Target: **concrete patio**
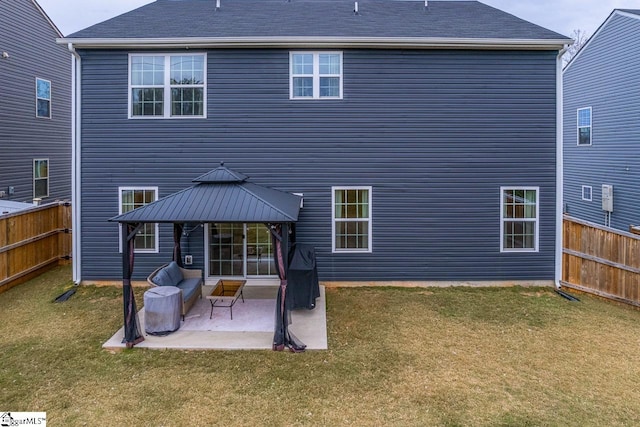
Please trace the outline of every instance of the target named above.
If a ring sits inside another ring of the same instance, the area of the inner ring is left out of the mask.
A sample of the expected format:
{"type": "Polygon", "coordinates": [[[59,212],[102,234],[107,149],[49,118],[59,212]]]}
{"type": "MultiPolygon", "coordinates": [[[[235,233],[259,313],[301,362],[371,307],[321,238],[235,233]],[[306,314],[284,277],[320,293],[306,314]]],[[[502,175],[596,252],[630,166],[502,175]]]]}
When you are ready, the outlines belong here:
{"type": "MultiPolygon", "coordinates": [[[[269,312],[255,314],[251,316],[242,316],[242,300],[238,301],[234,307],[234,320],[228,321],[229,310],[221,307],[214,310],[215,318],[208,320],[210,305],[206,299],[200,300],[181,322],[181,328],[167,336],[156,336],[148,334],[144,331],[144,306],[139,312],[140,327],[145,340],[134,347],[139,348],[195,350],[271,350],[274,332],[275,310],[277,287],[255,286],[246,285],[244,289],[244,300],[272,300],[274,305],[260,304],[269,312]],[[210,330],[188,330],[193,317],[200,317],[196,320],[201,324],[211,322],[210,330]],[[225,316],[225,320],[213,324],[219,316],[225,316]],[[229,325],[228,330],[224,330],[225,325],[229,325]],[[262,325],[254,324],[261,321],[262,325]]],[[[326,350],[328,346],[327,341],[325,288],[320,286],[320,295],[313,310],[304,309],[292,311],[292,322],[288,329],[306,345],[306,350],[326,350]]],[[[126,348],[122,341],[124,336],[124,328],[120,328],[108,341],[103,344],[103,348],[114,350],[126,348]]],[[[213,287],[203,286],[203,293],[210,292],[213,287]]]]}

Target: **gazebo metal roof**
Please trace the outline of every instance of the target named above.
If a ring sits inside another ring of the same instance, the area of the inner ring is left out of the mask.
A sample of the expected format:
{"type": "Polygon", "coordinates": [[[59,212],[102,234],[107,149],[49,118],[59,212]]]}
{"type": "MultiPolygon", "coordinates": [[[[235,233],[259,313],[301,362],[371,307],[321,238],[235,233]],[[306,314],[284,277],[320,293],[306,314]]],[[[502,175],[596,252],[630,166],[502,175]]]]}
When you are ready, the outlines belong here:
{"type": "Polygon", "coordinates": [[[225,167],[222,163],[221,166],[195,179],[196,185],[168,196],[144,206],[109,219],[109,221],[124,223],[184,223],[243,222],[288,223],[297,221],[300,207],[300,196],[247,182],[248,177],[225,167]]]}

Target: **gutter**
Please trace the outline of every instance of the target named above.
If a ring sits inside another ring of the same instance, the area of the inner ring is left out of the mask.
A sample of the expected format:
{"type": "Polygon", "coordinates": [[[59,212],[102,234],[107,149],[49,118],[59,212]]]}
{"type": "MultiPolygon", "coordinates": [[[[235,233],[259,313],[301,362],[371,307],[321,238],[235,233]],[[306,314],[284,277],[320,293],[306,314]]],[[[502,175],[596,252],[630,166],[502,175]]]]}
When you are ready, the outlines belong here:
{"type": "Polygon", "coordinates": [[[563,88],[562,57],[570,44],[566,44],[559,52],[556,61],[556,145],[556,227],[555,270],[555,286],[557,291],[561,288],[562,272],[563,242],[563,88]]]}
{"type": "Polygon", "coordinates": [[[75,49],[72,43],[68,43],[68,48],[72,55],[72,223],[73,235],[72,239],[73,267],[73,279],[74,283],[79,284],[81,280],[81,170],[81,58],[75,49]]]}
{"type": "Polygon", "coordinates": [[[389,38],[371,37],[183,37],[181,38],[60,38],[56,41],[61,44],[72,44],[84,48],[395,48],[416,49],[429,48],[452,49],[514,49],[537,50],[554,50],[563,49],[567,43],[567,39],[508,39],[440,38],[408,37],[389,38]]]}

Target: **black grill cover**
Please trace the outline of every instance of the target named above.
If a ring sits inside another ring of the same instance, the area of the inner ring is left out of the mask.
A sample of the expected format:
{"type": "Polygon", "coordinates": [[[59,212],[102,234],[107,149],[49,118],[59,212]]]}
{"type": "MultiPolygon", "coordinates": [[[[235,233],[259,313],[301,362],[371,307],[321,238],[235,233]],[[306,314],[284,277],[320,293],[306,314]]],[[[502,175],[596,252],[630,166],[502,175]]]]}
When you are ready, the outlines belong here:
{"type": "Polygon", "coordinates": [[[291,249],[289,257],[290,258],[287,279],[287,290],[292,301],[292,309],[306,308],[311,309],[315,308],[316,304],[316,300],[320,295],[319,284],[316,264],[315,249],[312,245],[296,243],[291,249]]]}

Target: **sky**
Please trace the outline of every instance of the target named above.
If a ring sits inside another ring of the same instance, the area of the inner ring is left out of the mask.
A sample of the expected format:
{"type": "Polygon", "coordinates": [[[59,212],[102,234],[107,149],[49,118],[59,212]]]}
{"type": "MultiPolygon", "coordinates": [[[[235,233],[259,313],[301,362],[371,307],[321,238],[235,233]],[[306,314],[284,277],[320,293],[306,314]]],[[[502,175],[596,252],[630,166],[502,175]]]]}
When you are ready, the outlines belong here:
{"type": "MultiPolygon", "coordinates": [[[[615,8],[640,9],[640,0],[480,0],[484,3],[546,28],[567,36],[571,36],[573,31],[579,29],[591,36],[615,8]]],[[[37,0],[64,36],[129,11],[153,1],[154,0],[37,0]]]]}

